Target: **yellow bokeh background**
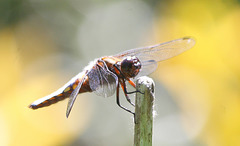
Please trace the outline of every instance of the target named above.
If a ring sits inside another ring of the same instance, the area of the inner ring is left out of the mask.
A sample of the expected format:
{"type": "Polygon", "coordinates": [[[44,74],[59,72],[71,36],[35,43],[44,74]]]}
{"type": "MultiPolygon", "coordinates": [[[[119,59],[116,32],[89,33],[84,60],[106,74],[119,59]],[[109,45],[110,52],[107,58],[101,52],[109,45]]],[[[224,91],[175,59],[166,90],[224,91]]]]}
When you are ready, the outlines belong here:
{"type": "MultiPolygon", "coordinates": [[[[240,2],[232,0],[227,1],[219,0],[210,1],[204,0],[183,0],[157,1],[150,2],[142,1],[135,1],[131,3],[153,14],[151,25],[144,26],[147,35],[139,39],[135,45],[144,45],[148,42],[163,42],[186,36],[193,36],[197,44],[193,48],[181,55],[160,63],[156,72],[151,77],[156,81],[156,91],[160,84],[168,91],[178,108],[178,117],[180,117],[181,125],[188,138],[182,143],[169,139],[165,141],[155,132],[155,145],[196,145],[219,146],[240,146],[240,44],[240,2]]],[[[38,21],[30,16],[15,23],[1,26],[0,33],[0,64],[1,68],[0,77],[0,132],[0,146],[31,145],[47,146],[58,145],[106,145],[105,140],[110,142],[107,144],[133,145],[132,139],[119,140],[108,136],[115,135],[120,137],[127,133],[113,130],[123,124],[120,120],[122,115],[106,119],[112,107],[105,111],[105,118],[96,115],[96,105],[101,106],[101,103],[95,103],[92,99],[90,94],[83,94],[74,107],[74,111],[67,120],[65,116],[67,100],[49,107],[34,111],[29,109],[28,105],[35,100],[55,91],[67,82],[73,75],[87,64],[91,56],[85,56],[84,51],[93,54],[91,49],[85,48],[79,48],[83,52],[77,53],[78,48],[74,50],[67,48],[68,44],[62,42],[67,46],[60,47],[55,35],[48,30],[54,29],[42,20],[38,21]],[[92,132],[90,127],[98,122],[99,134],[106,132],[104,136],[95,135],[91,137],[92,132]],[[105,124],[111,128],[103,130],[100,126],[105,124]],[[104,139],[95,139],[99,136],[104,139]]],[[[114,12],[118,5],[128,5],[109,1],[97,2],[93,1],[90,5],[95,5],[92,9],[79,8],[78,12],[86,11],[83,15],[92,23],[96,21],[103,25],[109,16],[94,20],[95,9],[108,9],[114,3],[114,7],[110,10],[114,12]]],[[[134,16],[135,6],[126,8],[127,12],[118,16],[125,15],[134,16]]],[[[99,52],[99,48],[92,48],[96,55],[106,53],[110,54],[119,50],[108,53],[109,49],[99,52]]],[[[154,124],[158,125],[158,119],[161,121],[161,115],[157,115],[154,124]]],[[[95,38],[83,35],[91,42],[95,38]]],[[[131,135],[132,129],[125,127],[126,131],[131,135]]],[[[53,11],[54,5],[48,3],[44,6],[51,6],[53,11]]],[[[128,127],[133,127],[133,124],[125,123],[128,127]]],[[[114,102],[110,102],[103,105],[111,103],[118,110],[114,102]]],[[[100,36],[98,42],[105,41],[100,36]]],[[[128,122],[133,122],[127,114],[128,122]]],[[[55,6],[60,9],[66,9],[62,6],[55,6]]],[[[119,34],[115,34],[111,37],[114,39],[119,34]]],[[[73,18],[69,18],[69,23],[73,22],[73,18]]],[[[80,32],[84,32],[84,28],[79,28],[80,32]]],[[[112,30],[119,29],[115,25],[112,30]]],[[[40,18],[45,17],[40,12],[40,18]]],[[[82,37],[72,37],[77,40],[82,37]]],[[[90,42],[86,46],[92,47],[90,42]]],[[[93,35],[98,32],[92,31],[93,35]]],[[[62,0],[63,4],[68,3],[62,0]]],[[[100,34],[106,31],[102,30],[100,34]]]]}
{"type": "Polygon", "coordinates": [[[240,80],[239,76],[240,58],[239,40],[240,36],[240,12],[239,5],[233,2],[225,3],[221,1],[178,1],[164,11],[166,14],[166,18],[160,20],[157,26],[160,33],[172,36],[189,35],[196,37],[196,46],[183,57],[178,57],[175,62],[181,62],[182,65],[175,68],[166,66],[167,69],[163,71],[159,71],[160,79],[168,85],[179,98],[184,114],[189,114],[190,118],[200,120],[204,117],[206,118],[206,122],[198,138],[204,141],[205,145],[228,145],[235,146],[240,144],[240,124],[239,126],[240,119],[238,115],[240,112],[240,80]],[[196,99],[181,98],[181,93],[183,97],[191,93],[196,95],[191,95],[196,99]],[[184,71],[180,70],[184,68],[188,68],[184,71]],[[168,76],[170,71],[171,77],[165,77],[168,76]],[[186,88],[191,91],[185,91],[186,88]],[[188,105],[188,103],[192,104],[194,105],[188,105]]]}

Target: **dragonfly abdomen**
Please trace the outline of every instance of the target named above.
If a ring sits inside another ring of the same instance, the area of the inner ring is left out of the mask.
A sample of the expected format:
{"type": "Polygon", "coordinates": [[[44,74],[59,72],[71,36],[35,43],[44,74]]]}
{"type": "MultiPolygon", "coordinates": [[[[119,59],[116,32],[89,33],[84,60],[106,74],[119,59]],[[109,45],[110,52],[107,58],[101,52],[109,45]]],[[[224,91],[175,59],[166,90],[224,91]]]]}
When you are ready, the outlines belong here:
{"type": "Polygon", "coordinates": [[[29,108],[36,109],[43,107],[44,107],[48,106],[57,102],[65,99],[66,98],[68,97],[66,96],[65,95],[61,93],[62,94],[59,94],[55,96],[53,96],[47,99],[43,99],[47,97],[49,96],[44,97],[36,101],[29,106],[29,108]],[[40,101],[41,99],[43,100],[41,101],[40,101]]]}
{"type": "MultiPolygon", "coordinates": [[[[60,101],[65,99],[68,98],[77,86],[79,82],[79,79],[76,79],[75,82],[69,84],[68,82],[65,86],[64,86],[55,92],[49,95],[39,99],[40,100],[37,100],[30,105],[29,108],[36,109],[43,107],[49,106],[60,101]]],[[[92,92],[89,85],[88,79],[86,79],[82,85],[80,90],[79,93],[79,94],[81,93],[88,92],[92,92]]]]}

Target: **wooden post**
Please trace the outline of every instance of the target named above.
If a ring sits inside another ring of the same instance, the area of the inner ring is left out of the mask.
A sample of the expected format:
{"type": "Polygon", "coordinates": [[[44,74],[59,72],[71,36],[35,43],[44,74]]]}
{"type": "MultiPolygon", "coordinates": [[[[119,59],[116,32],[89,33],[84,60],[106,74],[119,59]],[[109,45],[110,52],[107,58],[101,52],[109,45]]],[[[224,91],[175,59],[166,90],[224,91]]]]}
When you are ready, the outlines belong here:
{"type": "Polygon", "coordinates": [[[152,146],[152,137],[153,117],[153,111],[154,91],[154,83],[152,79],[148,77],[145,76],[143,77],[138,78],[136,87],[137,91],[139,91],[142,93],[137,92],[136,94],[135,105],[135,121],[134,146],[152,146]]]}

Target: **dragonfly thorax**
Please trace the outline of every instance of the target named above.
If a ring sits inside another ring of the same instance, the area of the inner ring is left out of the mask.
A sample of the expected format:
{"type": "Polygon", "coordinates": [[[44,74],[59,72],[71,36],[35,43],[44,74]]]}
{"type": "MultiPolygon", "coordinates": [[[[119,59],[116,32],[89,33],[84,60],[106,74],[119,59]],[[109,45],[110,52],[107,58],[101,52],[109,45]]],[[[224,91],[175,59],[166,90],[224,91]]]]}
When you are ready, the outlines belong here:
{"type": "Polygon", "coordinates": [[[139,72],[141,68],[141,64],[139,59],[137,57],[133,56],[127,56],[126,58],[121,61],[121,66],[120,64],[121,70],[122,72],[125,77],[129,78],[133,78],[133,77],[137,76],[137,75],[139,72]]]}

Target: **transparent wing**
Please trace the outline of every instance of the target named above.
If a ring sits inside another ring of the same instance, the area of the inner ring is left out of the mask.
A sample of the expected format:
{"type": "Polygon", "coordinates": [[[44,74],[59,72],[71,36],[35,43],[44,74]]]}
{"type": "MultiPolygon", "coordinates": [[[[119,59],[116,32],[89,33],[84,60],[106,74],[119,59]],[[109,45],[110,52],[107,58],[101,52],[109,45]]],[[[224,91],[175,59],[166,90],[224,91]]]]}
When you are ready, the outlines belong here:
{"type": "Polygon", "coordinates": [[[193,38],[189,38],[185,37],[186,38],[182,38],[159,44],[151,46],[140,48],[132,49],[121,53],[113,56],[122,59],[127,56],[134,56],[138,57],[141,63],[143,68],[141,70],[142,73],[141,74],[145,75],[149,74],[155,70],[147,70],[152,67],[145,67],[148,66],[156,66],[153,64],[157,64],[157,62],[165,60],[180,54],[185,51],[191,48],[195,45],[195,42],[193,38]]]}
{"type": "Polygon", "coordinates": [[[103,66],[99,65],[101,64],[96,64],[93,68],[89,73],[88,75],[89,79],[89,83],[90,87],[94,93],[100,96],[107,97],[112,96],[115,92],[118,81],[118,79],[116,75],[110,71],[109,70],[107,66],[103,62],[103,66]]]}
{"type": "Polygon", "coordinates": [[[150,61],[145,61],[141,63],[142,65],[142,66],[139,73],[138,74],[135,78],[136,79],[141,76],[147,75],[150,74],[156,70],[158,65],[157,66],[157,62],[153,60],[148,60],[150,61]]]}
{"type": "Polygon", "coordinates": [[[73,91],[69,97],[69,99],[66,112],[66,115],[67,119],[70,113],[74,103],[79,92],[83,83],[84,82],[86,77],[87,77],[87,73],[86,73],[79,82],[77,86],[73,91]]]}

